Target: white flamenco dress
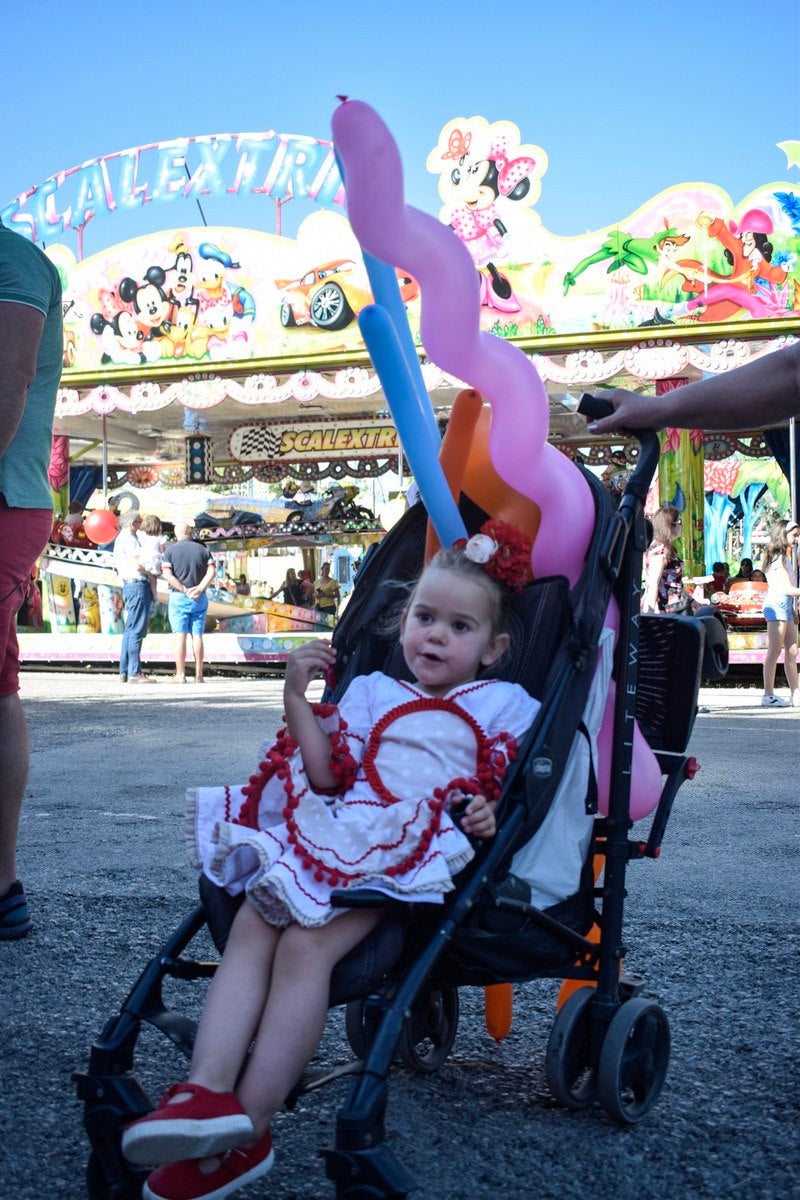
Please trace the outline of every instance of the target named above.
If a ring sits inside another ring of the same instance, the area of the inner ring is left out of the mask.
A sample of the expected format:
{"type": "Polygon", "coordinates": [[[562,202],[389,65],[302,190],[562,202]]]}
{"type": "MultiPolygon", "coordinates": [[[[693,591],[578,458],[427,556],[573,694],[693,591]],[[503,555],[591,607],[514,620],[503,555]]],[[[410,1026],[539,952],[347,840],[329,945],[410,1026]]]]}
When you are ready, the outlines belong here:
{"type": "Polygon", "coordinates": [[[453,888],[452,878],[474,855],[473,847],[448,814],[448,793],[455,788],[496,798],[520,737],[531,724],[540,705],[520,686],[490,679],[458,686],[442,698],[430,698],[415,686],[377,673],[355,679],[338,705],[315,705],[316,716],[331,741],[331,767],[340,785],[335,791],[315,791],[308,781],[297,745],[284,730],[265,752],[259,767],[246,786],[204,787],[189,791],[186,834],[190,862],[231,894],[243,892],[271,925],[322,926],[343,910],[330,907],[331,890],[374,886],[406,901],[436,901],[453,888]]]}

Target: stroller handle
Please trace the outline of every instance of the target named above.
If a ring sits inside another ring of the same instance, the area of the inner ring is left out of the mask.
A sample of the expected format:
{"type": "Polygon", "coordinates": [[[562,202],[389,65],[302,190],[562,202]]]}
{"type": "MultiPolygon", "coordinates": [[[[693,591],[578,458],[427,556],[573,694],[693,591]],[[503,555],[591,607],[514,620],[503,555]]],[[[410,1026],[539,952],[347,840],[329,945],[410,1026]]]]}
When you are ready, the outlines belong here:
{"type": "MultiPolygon", "coordinates": [[[[657,466],[660,453],[660,445],[656,432],[650,429],[628,430],[629,435],[633,436],[640,442],[640,450],[635,469],[628,483],[626,490],[644,501],[649,485],[657,466]]],[[[614,410],[610,402],[596,395],[589,393],[583,393],[576,410],[588,419],[598,419],[610,415],[614,410]]]]}
{"type": "Polygon", "coordinates": [[[596,420],[611,415],[614,409],[610,402],[602,398],[591,393],[583,393],[577,407],[577,411],[586,418],[592,420],[596,420]]]}

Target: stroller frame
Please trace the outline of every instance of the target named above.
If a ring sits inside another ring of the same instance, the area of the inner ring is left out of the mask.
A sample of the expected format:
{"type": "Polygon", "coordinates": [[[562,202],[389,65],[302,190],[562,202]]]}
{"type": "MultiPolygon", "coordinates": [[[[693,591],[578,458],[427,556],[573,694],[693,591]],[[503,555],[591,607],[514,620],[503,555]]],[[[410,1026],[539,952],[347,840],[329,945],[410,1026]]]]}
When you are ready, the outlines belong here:
{"type": "MultiPolygon", "coordinates": [[[[358,1059],[326,1072],[304,1075],[286,1102],[291,1109],[300,1095],[346,1073],[354,1076],[337,1117],[335,1146],[321,1150],[337,1200],[401,1200],[419,1185],[385,1141],[384,1121],[390,1067],[398,1051],[406,1064],[426,1073],[436,1071],[446,1057],[456,1033],[459,986],[545,977],[585,981],[557,1013],[547,1048],[545,1074],[556,1099],[576,1110],[598,1101],[608,1114],[625,1125],[641,1120],[657,1100],[667,1072],[670,1040],[668,1020],[660,1006],[640,996],[643,980],[621,978],[626,869],[630,860],[657,857],[672,804],[683,780],[694,775],[695,763],[684,753],[695,716],[707,623],[687,616],[639,618],[642,560],[646,542],[644,502],[660,451],[655,433],[641,432],[639,459],[616,511],[599,483],[589,475],[599,516],[567,631],[548,670],[539,713],[507,775],[498,809],[498,832],[461,874],[453,898],[437,909],[426,942],[398,953],[396,913],[410,907],[380,894],[363,894],[360,904],[391,909],[378,929],[395,937],[393,948],[371,950],[369,971],[337,987],[337,974],[355,952],[337,966],[332,983],[331,1004],[347,1002],[346,1032],[358,1059]],[[599,633],[612,593],[621,611],[613,672],[616,684],[609,815],[596,818],[581,885],[585,911],[579,928],[520,899],[493,891],[490,883],[508,864],[515,848],[538,828],[552,800],[580,722],[595,666],[599,633]],[[466,968],[452,948],[487,893],[495,910],[525,920],[562,948],[557,961],[529,962],[511,976],[466,968]],[[629,809],[635,719],[655,751],[665,781],[646,841],[631,839],[629,809]],[[645,709],[636,693],[640,672],[640,629],[646,646],[668,634],[667,671],[645,709]],[[592,861],[599,853],[605,862],[602,887],[593,886],[592,861]],[[598,942],[585,936],[594,918],[601,927],[598,942]],[[391,976],[399,957],[403,973],[391,976]]],[[[154,1107],[133,1072],[135,1046],[143,1021],[158,1029],[188,1057],[194,1041],[195,1022],[167,1008],[162,996],[163,979],[209,979],[218,964],[184,957],[187,946],[207,923],[220,950],[238,901],[210,887],[224,911],[222,919],[203,903],[190,913],[144,969],[120,1009],[91,1048],[87,1070],[74,1073],[91,1149],[86,1178],[90,1200],[133,1200],[148,1172],[128,1165],[120,1150],[122,1128],[154,1107]]],[[[339,653],[344,670],[338,689],[363,668],[363,658],[339,653]]],[[[343,641],[358,612],[354,597],[341,622],[343,641]]],[[[351,908],[357,899],[342,891],[333,902],[351,908]]],[[[705,674],[713,673],[706,655],[705,674]]]]}

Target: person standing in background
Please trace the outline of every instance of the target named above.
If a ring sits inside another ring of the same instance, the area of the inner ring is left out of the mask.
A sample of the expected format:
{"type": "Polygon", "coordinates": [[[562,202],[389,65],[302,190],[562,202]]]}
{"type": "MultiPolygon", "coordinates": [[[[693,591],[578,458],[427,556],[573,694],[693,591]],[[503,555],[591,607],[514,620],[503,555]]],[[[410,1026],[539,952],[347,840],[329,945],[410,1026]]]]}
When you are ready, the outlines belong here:
{"type": "Polygon", "coordinates": [[[645,573],[641,609],[643,613],[676,612],[682,609],[686,602],[686,596],[683,580],[683,561],[677,553],[674,543],[681,536],[682,520],[680,512],[672,506],[661,506],[652,517],[653,536],[644,557],[645,573]]]}
{"type": "Polygon", "coordinates": [[[780,520],[772,531],[762,563],[768,586],[767,594],[764,600],[763,611],[767,625],[768,645],[763,667],[764,693],[761,703],[763,707],[786,707],[790,704],[800,709],[800,691],[798,687],[798,668],[797,664],[798,646],[795,607],[800,590],[795,584],[792,572],[791,553],[798,543],[800,528],[795,521],[780,520]],[[777,662],[782,648],[784,652],[784,670],[790,691],[790,701],[774,695],[777,662]]]}
{"type": "Polygon", "coordinates": [[[195,666],[195,682],[204,682],[204,646],[203,637],[208,606],[207,590],[216,576],[216,568],[210,552],[206,546],[192,539],[192,526],[186,522],[180,522],[175,525],[176,542],[168,545],[163,556],[162,572],[170,587],[168,610],[170,627],[175,637],[176,683],[186,683],[186,665],[187,637],[191,633],[195,666]]]}
{"type": "Polygon", "coordinates": [[[51,451],[53,419],[63,356],[62,288],[56,267],[37,246],[0,224],[0,941],[25,937],[32,925],[27,898],[17,874],[16,855],[19,821],[30,758],[27,724],[19,697],[19,655],[15,617],[25,598],[35,564],[47,542],[52,526],[52,498],[47,474],[51,451]]]}
{"type": "Polygon", "coordinates": [[[270,595],[269,600],[282,593],[282,603],[299,607],[304,605],[304,590],[302,582],[298,579],[295,568],[288,568],[284,580],[270,595]]]}
{"type": "Polygon", "coordinates": [[[321,564],[320,575],[315,584],[315,606],[317,615],[326,618],[335,618],[337,614],[338,604],[340,597],[340,588],[338,582],[330,575],[331,565],[327,561],[321,564]]]}
{"type": "Polygon", "coordinates": [[[120,681],[136,684],[147,683],[148,679],[142,672],[140,655],[142,644],[147,632],[152,595],[148,574],[143,561],[142,550],[138,535],[143,519],[138,510],[130,509],[120,517],[120,531],[114,543],[113,554],[114,567],[122,583],[122,591],[125,614],[125,626],[122,638],[119,667],[120,681]]]}

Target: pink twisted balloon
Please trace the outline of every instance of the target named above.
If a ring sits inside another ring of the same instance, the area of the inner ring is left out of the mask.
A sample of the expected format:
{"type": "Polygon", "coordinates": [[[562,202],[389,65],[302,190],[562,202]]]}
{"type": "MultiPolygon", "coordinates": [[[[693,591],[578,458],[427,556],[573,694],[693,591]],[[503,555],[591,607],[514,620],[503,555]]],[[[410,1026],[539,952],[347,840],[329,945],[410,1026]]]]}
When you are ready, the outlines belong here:
{"type": "MultiPolygon", "coordinates": [[[[360,101],[346,101],[333,113],[334,144],[345,168],[348,217],[362,248],[381,261],[404,269],[417,278],[422,292],[421,335],[428,354],[441,368],[472,386],[490,402],[492,410],[489,449],[493,467],[508,485],[535,502],[541,514],[531,559],[534,575],[564,574],[572,585],[578,580],[593,531],[596,513],[589,487],[573,463],[547,443],[549,408],[545,389],[532,363],[519,350],[497,337],[479,332],[480,297],[471,256],[456,235],[432,217],[404,203],[402,167],[397,147],[385,123],[371,107],[360,101]]],[[[634,820],[653,810],[661,792],[661,773],[656,758],[636,725],[634,735],[630,809],[634,820]]],[[[615,685],[611,682],[598,746],[601,811],[608,809],[615,685]]],[[[619,612],[612,598],[605,622],[617,632],[619,612]]]]}
{"type": "Polygon", "coordinates": [[[403,268],[418,279],[422,295],[421,336],[428,354],[441,368],[472,386],[492,405],[489,452],[495,470],[508,485],[533,501],[540,510],[540,522],[531,558],[534,575],[564,574],[572,586],[578,579],[593,530],[595,511],[589,487],[571,461],[547,443],[549,409],[546,391],[532,363],[523,353],[497,336],[479,332],[480,297],[474,268],[469,253],[454,233],[436,219],[404,203],[402,167],[398,149],[386,125],[369,105],[348,99],[335,111],[332,122],[335,145],[345,169],[348,217],[363,248],[381,261],[403,268]]]}

